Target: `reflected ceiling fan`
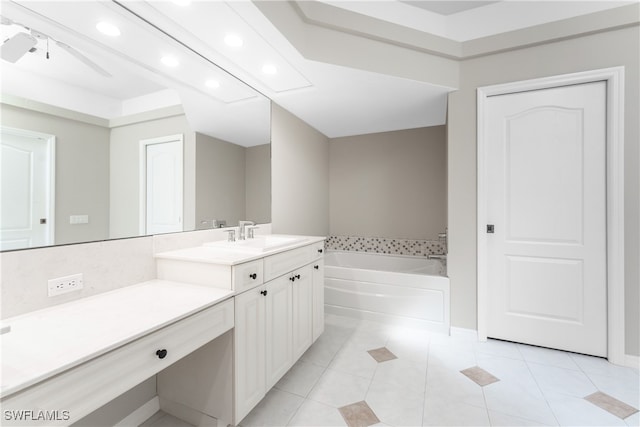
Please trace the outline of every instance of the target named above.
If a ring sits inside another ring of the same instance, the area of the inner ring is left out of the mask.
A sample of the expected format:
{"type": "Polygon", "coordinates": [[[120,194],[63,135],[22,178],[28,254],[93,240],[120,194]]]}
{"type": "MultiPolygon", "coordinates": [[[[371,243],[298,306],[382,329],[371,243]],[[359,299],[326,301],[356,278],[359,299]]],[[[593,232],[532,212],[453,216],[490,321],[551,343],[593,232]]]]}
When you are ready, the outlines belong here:
{"type": "MultiPolygon", "coordinates": [[[[33,53],[37,50],[36,46],[39,40],[51,41],[77,59],[98,73],[106,77],[112,77],[112,75],[94,62],[81,53],[70,46],[34,29],[21,24],[3,16],[0,16],[0,25],[18,25],[29,32],[19,32],[6,40],[0,47],[0,57],[8,62],[15,63],[26,54],[29,52],[33,53]]],[[[46,57],[49,58],[48,43],[47,48],[46,57]]]]}

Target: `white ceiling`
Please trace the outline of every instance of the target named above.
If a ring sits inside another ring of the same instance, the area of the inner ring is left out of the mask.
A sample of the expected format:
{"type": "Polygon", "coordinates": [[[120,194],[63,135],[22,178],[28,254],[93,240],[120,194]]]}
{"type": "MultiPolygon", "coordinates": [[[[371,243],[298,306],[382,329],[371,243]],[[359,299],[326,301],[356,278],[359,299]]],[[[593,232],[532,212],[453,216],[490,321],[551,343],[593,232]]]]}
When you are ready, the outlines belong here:
{"type": "Polygon", "coordinates": [[[475,8],[485,6],[492,3],[497,3],[497,1],[479,1],[481,0],[467,1],[460,0],[454,1],[423,1],[402,1],[402,2],[418,8],[420,8],[442,15],[449,15],[461,12],[475,8]]]}
{"type": "Polygon", "coordinates": [[[324,3],[360,14],[452,40],[462,42],[588,14],[638,2],[638,0],[512,0],[495,1],[460,1],[456,0],[442,1],[420,0],[414,1],[381,0],[361,1],[339,0],[320,0],[324,3]]]}
{"type": "MultiPolygon", "coordinates": [[[[85,112],[109,119],[155,107],[175,104],[180,99],[195,131],[211,134],[220,121],[242,127],[247,134],[239,143],[246,146],[260,143],[251,132],[265,125],[263,116],[239,124],[234,111],[242,105],[261,103],[260,99],[203,59],[207,58],[240,77],[264,94],[329,137],[335,137],[445,124],[447,93],[455,88],[309,60],[249,1],[195,1],[183,7],[169,1],[127,1],[124,5],[202,55],[191,53],[174,40],[156,31],[114,3],[101,1],[36,1],[14,2],[3,0],[2,15],[69,44],[113,74],[113,78],[102,77],[68,55],[50,46],[51,60],[43,57],[46,46],[39,42],[37,53],[26,55],[14,65],[2,62],[2,92],[52,103],[71,109],[80,109],[80,104],[87,104],[85,112]],[[95,23],[108,18],[122,29],[121,37],[109,38],[95,32],[95,23]],[[245,42],[242,48],[230,48],[221,41],[230,32],[241,34],[245,42]],[[182,63],[176,70],[168,70],[159,63],[160,55],[175,55],[182,63]],[[263,75],[259,68],[267,62],[277,65],[278,73],[273,76],[263,75]],[[211,77],[224,83],[215,92],[203,86],[211,77]],[[49,96],[44,94],[54,87],[53,81],[62,85],[49,96]],[[211,111],[221,111],[222,106],[233,106],[213,116],[211,111]]],[[[368,1],[327,1],[323,3],[351,12],[459,42],[603,10],[631,2],[597,1],[417,1],[372,0],[368,1]]],[[[20,27],[2,25],[3,40],[10,36],[9,31],[23,31],[20,27]]]]}

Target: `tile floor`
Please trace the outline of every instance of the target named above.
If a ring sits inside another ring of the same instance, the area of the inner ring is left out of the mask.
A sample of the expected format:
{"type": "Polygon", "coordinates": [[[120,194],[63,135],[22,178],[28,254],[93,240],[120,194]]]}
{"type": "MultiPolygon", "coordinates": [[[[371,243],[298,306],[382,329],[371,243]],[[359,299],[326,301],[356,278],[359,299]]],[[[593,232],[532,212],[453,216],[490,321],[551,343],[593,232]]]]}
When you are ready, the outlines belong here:
{"type": "Polygon", "coordinates": [[[241,426],[458,426],[462,425],[495,426],[571,425],[634,426],[640,425],[640,395],[639,374],[637,370],[612,365],[602,359],[494,340],[482,343],[465,336],[448,336],[411,329],[391,327],[376,323],[327,314],[325,332],[247,417],[241,422],[241,426]],[[601,402],[623,418],[597,406],[591,401],[601,402]]]}

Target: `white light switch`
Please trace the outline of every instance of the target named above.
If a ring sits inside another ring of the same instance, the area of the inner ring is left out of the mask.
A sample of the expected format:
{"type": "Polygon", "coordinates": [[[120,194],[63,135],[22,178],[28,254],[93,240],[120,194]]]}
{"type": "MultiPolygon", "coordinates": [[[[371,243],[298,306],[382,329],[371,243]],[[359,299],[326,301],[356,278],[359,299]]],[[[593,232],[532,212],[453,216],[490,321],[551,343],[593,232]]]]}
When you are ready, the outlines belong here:
{"type": "Polygon", "coordinates": [[[71,225],[80,224],[88,224],[89,222],[89,216],[87,215],[71,215],[69,218],[69,222],[71,225]]]}

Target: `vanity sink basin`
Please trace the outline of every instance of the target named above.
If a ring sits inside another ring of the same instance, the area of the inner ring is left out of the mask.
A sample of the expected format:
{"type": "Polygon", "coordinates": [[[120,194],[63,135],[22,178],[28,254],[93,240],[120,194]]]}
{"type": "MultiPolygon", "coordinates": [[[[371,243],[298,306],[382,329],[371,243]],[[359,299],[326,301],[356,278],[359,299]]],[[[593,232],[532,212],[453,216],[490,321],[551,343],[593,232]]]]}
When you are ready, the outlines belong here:
{"type": "Polygon", "coordinates": [[[282,248],[305,241],[305,237],[291,236],[264,235],[266,236],[256,236],[255,238],[243,240],[238,240],[233,242],[225,241],[220,241],[205,243],[206,246],[222,248],[224,249],[252,253],[261,253],[282,248]]]}

